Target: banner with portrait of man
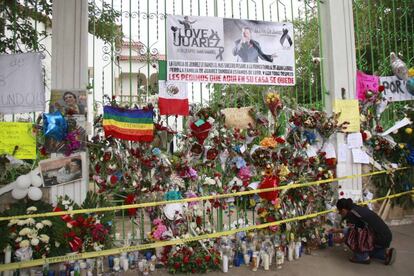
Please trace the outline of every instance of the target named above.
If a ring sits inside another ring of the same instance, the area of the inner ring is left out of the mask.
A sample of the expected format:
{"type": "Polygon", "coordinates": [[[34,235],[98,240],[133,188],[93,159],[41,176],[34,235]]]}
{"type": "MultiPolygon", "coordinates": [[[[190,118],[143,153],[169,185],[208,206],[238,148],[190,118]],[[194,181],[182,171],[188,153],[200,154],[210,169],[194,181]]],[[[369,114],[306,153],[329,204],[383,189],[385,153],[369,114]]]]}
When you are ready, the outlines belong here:
{"type": "Polygon", "coordinates": [[[295,85],[295,66],[293,32],[293,24],[286,22],[271,22],[211,17],[167,15],[167,81],[251,84],[290,86],[295,85]]]}

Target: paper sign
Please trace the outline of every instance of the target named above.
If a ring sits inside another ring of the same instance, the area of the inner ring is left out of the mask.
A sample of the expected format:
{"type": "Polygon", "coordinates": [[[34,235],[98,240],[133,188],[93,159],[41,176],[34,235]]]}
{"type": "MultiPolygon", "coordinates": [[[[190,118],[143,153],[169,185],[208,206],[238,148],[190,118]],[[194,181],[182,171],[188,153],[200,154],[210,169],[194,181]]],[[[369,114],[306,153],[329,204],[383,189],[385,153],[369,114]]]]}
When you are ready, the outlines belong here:
{"type": "Polygon", "coordinates": [[[348,145],[346,144],[340,144],[338,147],[338,162],[345,162],[347,161],[347,157],[348,145]]]}
{"type": "Polygon", "coordinates": [[[8,54],[0,55],[0,113],[4,113],[8,114],[15,113],[23,113],[37,111],[44,111],[45,107],[45,97],[41,57],[41,53],[25,53],[23,54],[8,54]]]}
{"type": "Polygon", "coordinates": [[[366,152],[358,148],[354,148],[352,149],[353,161],[354,163],[369,164],[370,162],[370,158],[366,152]]]}
{"type": "Polygon", "coordinates": [[[253,107],[242,107],[240,108],[228,108],[224,109],[221,111],[225,116],[225,123],[226,127],[231,128],[235,128],[244,129],[248,128],[249,124],[250,123],[253,127],[255,123],[255,122],[253,118],[251,117],[249,113],[252,108],[253,107]]]}
{"type": "Polygon", "coordinates": [[[365,98],[366,91],[370,90],[374,92],[378,91],[379,83],[379,77],[374,75],[368,75],[360,71],[357,71],[357,78],[356,76],[357,82],[356,88],[357,90],[357,98],[360,100],[364,100],[365,98]]]}
{"type": "Polygon", "coordinates": [[[328,159],[332,158],[336,158],[336,154],[335,149],[332,143],[326,143],[321,151],[326,153],[326,156],[324,156],[328,159]]]}
{"type": "Polygon", "coordinates": [[[348,134],[347,139],[347,141],[349,148],[359,148],[363,146],[363,141],[361,133],[357,132],[359,133],[352,133],[348,134]]]}
{"type": "Polygon", "coordinates": [[[11,155],[15,151],[14,158],[21,159],[36,159],[36,139],[32,132],[32,124],[30,123],[0,122],[0,154],[7,154],[11,155]],[[16,151],[15,150],[16,147],[17,145],[18,147],[16,151]]]}
{"type": "Polygon", "coordinates": [[[381,133],[378,135],[385,136],[407,125],[412,124],[412,123],[409,118],[405,117],[405,118],[395,123],[395,125],[386,131],[382,133],[381,133]]]}
{"type": "Polygon", "coordinates": [[[384,77],[380,77],[380,84],[384,86],[383,96],[388,102],[403,101],[414,100],[414,94],[410,94],[406,87],[406,81],[404,81],[397,78],[399,77],[393,76],[388,76],[384,77]]]}
{"type": "Polygon", "coordinates": [[[336,113],[341,113],[339,119],[339,123],[348,122],[350,123],[344,131],[347,132],[359,132],[360,130],[360,116],[359,109],[358,100],[335,100],[334,105],[334,109],[336,113]]]}

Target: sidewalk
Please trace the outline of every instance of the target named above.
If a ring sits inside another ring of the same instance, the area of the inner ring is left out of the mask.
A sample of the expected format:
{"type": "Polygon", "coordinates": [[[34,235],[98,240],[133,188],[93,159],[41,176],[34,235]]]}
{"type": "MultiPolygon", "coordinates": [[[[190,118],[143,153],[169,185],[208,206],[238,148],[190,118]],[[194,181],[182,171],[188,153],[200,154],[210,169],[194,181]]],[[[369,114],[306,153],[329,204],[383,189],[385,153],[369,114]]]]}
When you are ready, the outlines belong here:
{"type": "MultiPolygon", "coordinates": [[[[317,276],[321,275],[332,276],[347,276],[374,275],[378,276],[385,275],[403,276],[414,275],[414,224],[409,225],[397,226],[390,227],[393,233],[393,241],[392,245],[397,251],[397,257],[395,262],[392,266],[388,266],[376,261],[372,261],[370,265],[353,264],[348,261],[349,251],[345,251],[344,247],[340,246],[312,252],[312,255],[305,255],[298,260],[285,263],[281,270],[275,270],[274,265],[271,271],[265,271],[260,268],[257,272],[253,272],[246,267],[233,268],[229,269],[229,273],[215,272],[204,274],[208,276],[222,276],[226,275],[249,276],[257,275],[264,276],[284,275],[295,276],[317,276]]],[[[164,271],[159,271],[150,275],[171,275],[164,271]]]]}

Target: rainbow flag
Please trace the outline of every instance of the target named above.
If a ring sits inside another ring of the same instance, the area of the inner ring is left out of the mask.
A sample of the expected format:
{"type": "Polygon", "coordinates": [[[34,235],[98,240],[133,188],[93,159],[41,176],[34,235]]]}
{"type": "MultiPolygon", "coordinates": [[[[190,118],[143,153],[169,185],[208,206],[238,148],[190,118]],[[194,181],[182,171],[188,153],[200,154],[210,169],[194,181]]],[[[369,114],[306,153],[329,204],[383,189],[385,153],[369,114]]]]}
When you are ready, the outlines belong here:
{"type": "Polygon", "coordinates": [[[135,110],[125,110],[120,108],[109,106],[105,106],[104,109],[103,126],[105,133],[105,137],[112,137],[121,139],[126,140],[147,142],[151,142],[153,139],[153,131],[154,127],[153,118],[153,110],[133,109],[135,110]]]}

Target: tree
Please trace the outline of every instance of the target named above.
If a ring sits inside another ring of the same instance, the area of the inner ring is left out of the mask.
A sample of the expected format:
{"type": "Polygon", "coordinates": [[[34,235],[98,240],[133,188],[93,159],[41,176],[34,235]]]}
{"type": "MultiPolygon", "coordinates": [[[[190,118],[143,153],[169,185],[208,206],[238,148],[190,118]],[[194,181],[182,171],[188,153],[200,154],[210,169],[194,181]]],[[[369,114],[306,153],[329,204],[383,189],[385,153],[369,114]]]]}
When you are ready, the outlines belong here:
{"type": "MultiPolygon", "coordinates": [[[[41,42],[51,34],[45,30],[39,31],[37,28],[37,23],[43,23],[45,27],[50,29],[52,25],[52,0],[0,0],[0,14],[2,14],[0,21],[0,53],[26,52],[31,51],[45,50],[41,42]]],[[[117,43],[122,40],[122,32],[120,26],[116,23],[116,19],[120,16],[120,12],[113,9],[110,4],[103,2],[101,6],[96,5],[95,2],[88,2],[89,20],[88,28],[90,33],[103,40],[109,43],[117,43]]]]}

